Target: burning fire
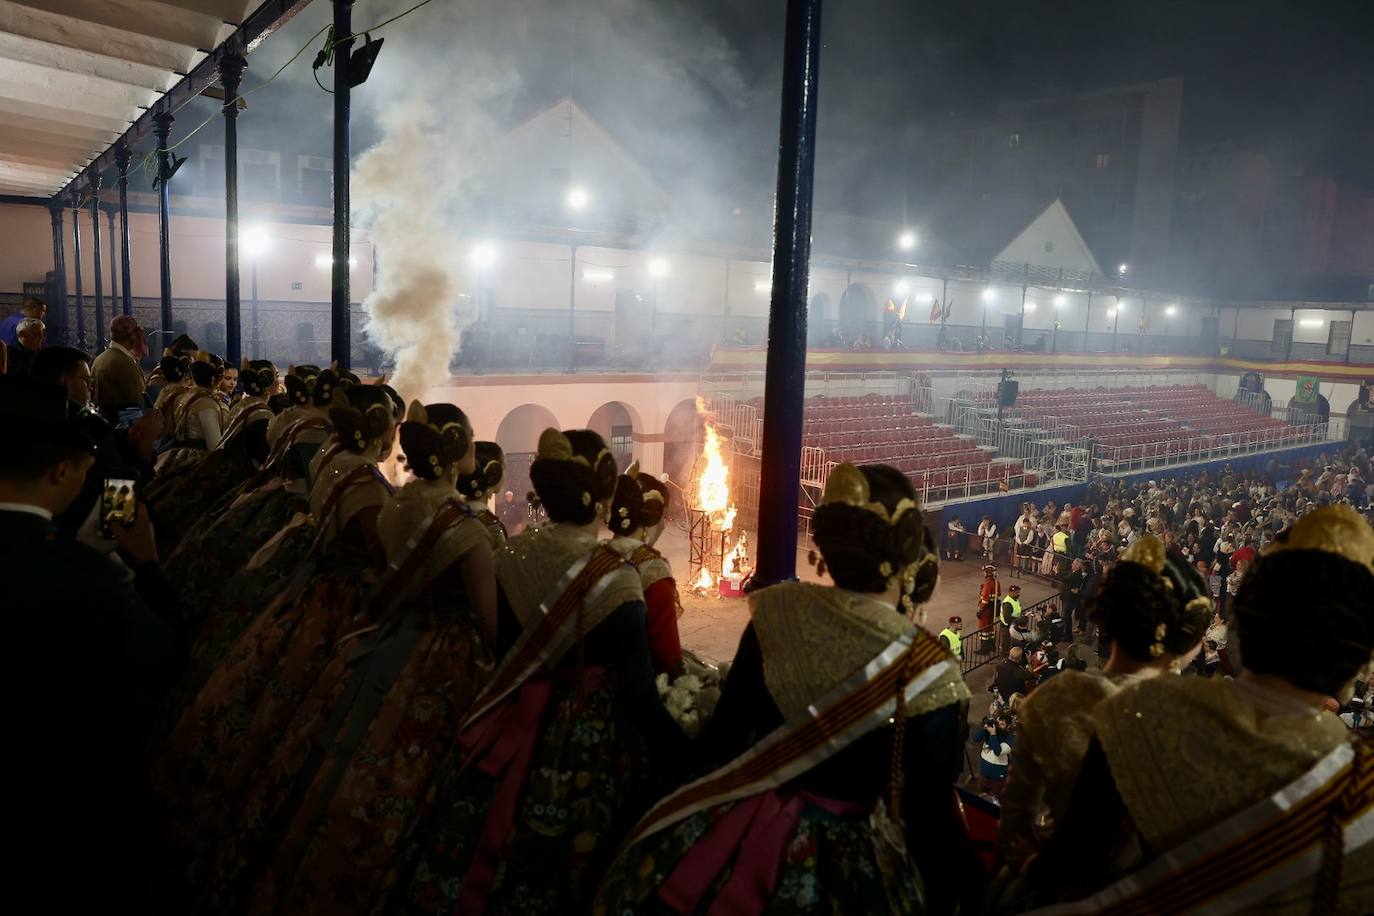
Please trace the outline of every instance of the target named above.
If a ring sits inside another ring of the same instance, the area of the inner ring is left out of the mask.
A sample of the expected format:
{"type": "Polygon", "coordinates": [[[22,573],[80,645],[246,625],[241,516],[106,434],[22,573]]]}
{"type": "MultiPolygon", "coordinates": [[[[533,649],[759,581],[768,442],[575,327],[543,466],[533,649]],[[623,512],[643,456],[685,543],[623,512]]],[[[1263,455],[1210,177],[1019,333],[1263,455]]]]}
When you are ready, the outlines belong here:
{"type": "MultiPolygon", "coordinates": [[[[730,498],[729,481],[729,468],[722,455],[720,434],[709,420],[705,422],[704,456],[706,464],[698,479],[697,492],[697,507],[709,517],[712,529],[724,535],[732,531],[737,511],[730,498]]],[[[692,584],[693,589],[704,592],[714,589],[718,581],[726,579],[740,580],[749,573],[747,536],[742,531],[724,553],[720,569],[715,574],[704,566],[692,584]]],[[[705,414],[704,404],[698,399],[698,412],[705,414]]]]}
{"type": "Polygon", "coordinates": [[[698,508],[710,516],[713,527],[721,531],[730,531],[737,511],[731,502],[728,483],[729,469],[722,457],[719,434],[711,423],[707,422],[705,426],[704,454],[706,459],[706,465],[699,479],[697,497],[698,508]]]}

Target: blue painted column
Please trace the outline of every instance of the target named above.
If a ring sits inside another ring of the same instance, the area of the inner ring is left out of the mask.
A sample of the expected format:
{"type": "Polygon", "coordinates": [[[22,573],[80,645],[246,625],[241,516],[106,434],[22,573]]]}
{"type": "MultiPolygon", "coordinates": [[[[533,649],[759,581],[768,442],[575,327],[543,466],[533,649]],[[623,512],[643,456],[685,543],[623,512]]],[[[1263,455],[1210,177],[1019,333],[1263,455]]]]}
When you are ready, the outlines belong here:
{"type": "Polygon", "coordinates": [[[121,268],[122,314],[132,315],[130,248],[130,237],[128,223],[128,173],[131,161],[131,152],[126,144],[120,143],[116,150],[115,159],[118,175],[120,231],[120,260],[121,268]]]}
{"type": "Polygon", "coordinates": [[[99,198],[99,191],[101,183],[99,174],[93,174],[90,179],[93,275],[94,295],[94,329],[96,337],[94,350],[97,354],[104,349],[104,340],[107,329],[104,308],[104,294],[101,270],[101,232],[99,198]]]}
{"type": "Polygon", "coordinates": [[[331,360],[346,368],[350,367],[351,337],[350,292],[350,179],[351,53],[354,41],[351,37],[351,16],[353,0],[334,0],[334,35],[344,39],[335,43],[333,60],[334,74],[333,175],[333,228],[331,302],[331,360]]]}
{"type": "Polygon", "coordinates": [[[246,62],[240,54],[230,51],[220,58],[219,68],[225,101],[223,109],[224,124],[226,244],[225,358],[228,365],[238,367],[242,360],[238,188],[237,145],[237,100],[241,78],[246,62]]]}
{"type": "Polygon", "coordinates": [[[67,294],[64,229],[63,223],[64,207],[59,201],[54,200],[50,205],[50,213],[52,226],[54,277],[57,301],[49,304],[47,322],[55,337],[65,343],[67,328],[67,294]]]}
{"type": "Polygon", "coordinates": [[[756,588],[795,578],[806,349],[806,295],[808,286],[815,145],[821,0],[787,0],[774,237],[772,288],[769,318],[759,506],[758,562],[754,578],[756,588]]]}
{"type": "Polygon", "coordinates": [[[170,154],[167,150],[169,143],[170,129],[174,119],[171,114],[164,111],[155,117],[155,134],[158,147],[159,237],[161,350],[170,347],[175,337],[173,328],[170,247],[169,183],[171,168],[170,154]]]}
{"type": "Polygon", "coordinates": [[[75,292],[76,338],[75,347],[85,350],[87,346],[85,327],[84,304],[81,257],[80,220],[80,193],[74,188],[70,193],[73,221],[73,257],[75,292]]]}

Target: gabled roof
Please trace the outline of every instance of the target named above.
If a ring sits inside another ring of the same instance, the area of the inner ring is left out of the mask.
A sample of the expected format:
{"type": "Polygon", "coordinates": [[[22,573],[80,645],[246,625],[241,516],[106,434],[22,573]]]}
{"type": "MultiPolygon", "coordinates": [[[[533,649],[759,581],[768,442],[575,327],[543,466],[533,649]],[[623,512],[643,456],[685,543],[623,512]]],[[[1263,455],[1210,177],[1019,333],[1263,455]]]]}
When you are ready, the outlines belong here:
{"type": "Polygon", "coordinates": [[[0,193],[46,197],[60,191],[71,178],[118,139],[131,124],[207,56],[204,49],[217,48],[263,0],[0,0],[0,193]]]}
{"type": "Polygon", "coordinates": [[[922,208],[918,223],[923,239],[939,240],[930,250],[931,262],[954,266],[986,268],[994,261],[1011,261],[1049,267],[1071,267],[1085,273],[1091,270],[1101,275],[1100,267],[1065,206],[1056,198],[954,192],[944,195],[922,208]],[[1053,250],[1046,251],[1043,242],[1053,238],[1053,250]]]}

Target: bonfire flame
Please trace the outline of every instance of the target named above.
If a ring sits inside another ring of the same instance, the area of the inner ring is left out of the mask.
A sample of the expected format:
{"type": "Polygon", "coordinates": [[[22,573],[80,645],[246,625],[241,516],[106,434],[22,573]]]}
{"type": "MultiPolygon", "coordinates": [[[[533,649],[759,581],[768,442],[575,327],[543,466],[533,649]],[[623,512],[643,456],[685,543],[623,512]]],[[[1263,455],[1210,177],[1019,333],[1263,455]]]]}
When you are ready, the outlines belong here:
{"type": "MultiPolygon", "coordinates": [[[[705,466],[698,480],[697,493],[697,507],[708,516],[712,529],[723,534],[731,532],[737,512],[730,498],[729,483],[729,469],[722,455],[721,438],[714,425],[707,421],[705,425],[704,458],[705,466]]],[[[741,532],[724,554],[720,570],[716,574],[703,567],[691,587],[704,592],[712,590],[719,579],[741,579],[748,573],[747,537],[741,532]]],[[[703,413],[703,405],[699,403],[697,408],[703,413]]]]}

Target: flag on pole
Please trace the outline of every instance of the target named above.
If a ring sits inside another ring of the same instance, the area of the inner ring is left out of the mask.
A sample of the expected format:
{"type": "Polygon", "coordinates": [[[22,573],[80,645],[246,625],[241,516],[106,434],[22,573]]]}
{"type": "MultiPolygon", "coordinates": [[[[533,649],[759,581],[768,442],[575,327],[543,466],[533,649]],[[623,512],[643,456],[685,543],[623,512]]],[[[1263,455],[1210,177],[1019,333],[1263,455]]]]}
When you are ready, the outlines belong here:
{"type": "Polygon", "coordinates": [[[943,314],[941,305],[938,300],[933,300],[929,318],[929,322],[933,324],[938,322],[941,318],[943,314]]]}
{"type": "Polygon", "coordinates": [[[948,300],[945,304],[941,318],[942,321],[946,321],[949,319],[952,309],[952,300],[948,300]]]}

